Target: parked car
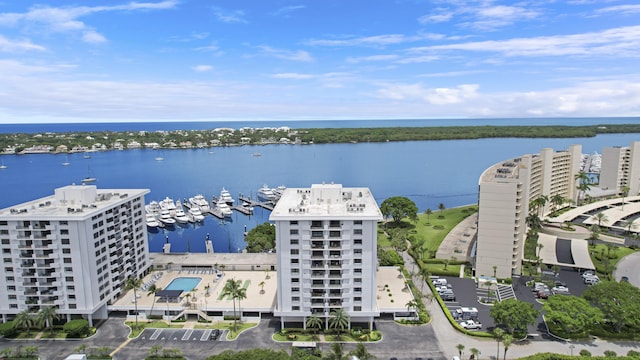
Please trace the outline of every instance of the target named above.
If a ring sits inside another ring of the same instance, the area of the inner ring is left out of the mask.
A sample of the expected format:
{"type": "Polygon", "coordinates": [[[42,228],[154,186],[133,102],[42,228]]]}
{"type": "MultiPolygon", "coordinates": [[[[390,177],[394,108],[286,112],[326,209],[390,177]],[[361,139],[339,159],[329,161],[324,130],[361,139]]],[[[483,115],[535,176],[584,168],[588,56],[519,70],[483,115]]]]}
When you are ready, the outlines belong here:
{"type": "Polygon", "coordinates": [[[443,278],[434,278],[433,280],[432,278],[432,283],[437,286],[440,285],[447,285],[447,279],[443,278]]]}
{"type": "Polygon", "coordinates": [[[596,276],[592,276],[594,277],[587,277],[584,279],[584,283],[588,285],[592,285],[596,284],[601,280],[596,276]]]}
{"type": "Polygon", "coordinates": [[[480,329],[482,328],[482,324],[473,320],[466,320],[459,323],[464,329],[472,330],[473,329],[480,329]]]}
{"type": "Polygon", "coordinates": [[[567,284],[564,282],[559,280],[555,280],[557,281],[554,281],[554,285],[556,286],[560,286],[567,287],[567,284]]]}
{"type": "Polygon", "coordinates": [[[541,290],[536,294],[538,298],[542,299],[546,299],[551,295],[551,291],[548,289],[543,289],[545,290],[541,290]]]}
{"type": "Polygon", "coordinates": [[[556,286],[551,289],[551,293],[554,294],[561,294],[566,295],[570,294],[569,290],[567,287],[561,286],[556,286]]]}
{"type": "Polygon", "coordinates": [[[596,276],[595,272],[592,270],[588,270],[584,271],[581,275],[583,278],[590,276],[596,276]]]}
{"type": "Polygon", "coordinates": [[[211,333],[210,338],[212,340],[218,340],[221,334],[221,330],[217,329],[213,329],[211,333]]]}
{"type": "Polygon", "coordinates": [[[455,295],[452,290],[451,292],[447,292],[440,294],[440,295],[443,301],[455,301],[456,299],[455,295]]]}

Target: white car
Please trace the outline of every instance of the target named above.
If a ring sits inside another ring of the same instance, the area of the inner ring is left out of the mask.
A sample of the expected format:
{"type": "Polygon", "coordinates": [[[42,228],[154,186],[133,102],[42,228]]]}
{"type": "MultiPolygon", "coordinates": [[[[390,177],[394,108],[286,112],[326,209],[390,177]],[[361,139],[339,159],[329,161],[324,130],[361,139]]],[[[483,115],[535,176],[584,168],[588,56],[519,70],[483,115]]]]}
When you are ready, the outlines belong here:
{"type": "Polygon", "coordinates": [[[459,323],[464,329],[472,330],[470,329],[480,329],[482,328],[482,324],[473,320],[466,320],[459,323]]]}

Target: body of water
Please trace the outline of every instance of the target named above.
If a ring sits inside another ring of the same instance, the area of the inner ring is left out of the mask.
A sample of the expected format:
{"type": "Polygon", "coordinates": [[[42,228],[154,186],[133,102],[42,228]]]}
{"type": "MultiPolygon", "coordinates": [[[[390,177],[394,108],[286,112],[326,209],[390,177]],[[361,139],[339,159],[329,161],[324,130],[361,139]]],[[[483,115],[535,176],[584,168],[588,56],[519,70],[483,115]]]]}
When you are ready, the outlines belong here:
{"type": "MultiPolygon", "coordinates": [[[[379,204],[390,196],[406,196],[413,200],[421,212],[427,209],[437,210],[440,202],[448,208],[477,203],[478,178],[486,168],[500,161],[530,153],[537,153],[543,148],[566,149],[572,144],[582,144],[584,153],[601,152],[604,146],[628,146],[634,141],[640,141],[640,134],[612,134],[590,138],[536,139],[505,138],[499,139],[424,141],[379,143],[249,146],[175,150],[129,150],[91,153],[91,158],[86,159],[82,154],[47,154],[5,155],[0,157],[8,168],[0,170],[0,186],[3,190],[0,199],[0,209],[52,194],[55,188],[79,182],[90,173],[98,179],[96,184],[99,188],[110,189],[145,188],[150,189],[145,202],[169,197],[182,200],[197,194],[203,194],[209,199],[218,195],[224,186],[237,200],[238,194],[254,197],[262,185],[296,187],[309,187],[312,183],[330,182],[339,183],[346,187],[359,186],[369,187],[379,204]],[[154,160],[161,155],[164,161],[154,160]],[[258,151],[262,156],[253,156],[258,151]]],[[[173,252],[205,252],[204,241],[208,235],[213,240],[215,252],[238,252],[245,247],[243,233],[268,220],[269,211],[257,207],[253,216],[246,216],[235,212],[231,219],[223,222],[209,215],[202,224],[176,225],[174,230],[160,230],[149,234],[150,251],[160,252],[165,241],[171,241],[173,252]]]]}

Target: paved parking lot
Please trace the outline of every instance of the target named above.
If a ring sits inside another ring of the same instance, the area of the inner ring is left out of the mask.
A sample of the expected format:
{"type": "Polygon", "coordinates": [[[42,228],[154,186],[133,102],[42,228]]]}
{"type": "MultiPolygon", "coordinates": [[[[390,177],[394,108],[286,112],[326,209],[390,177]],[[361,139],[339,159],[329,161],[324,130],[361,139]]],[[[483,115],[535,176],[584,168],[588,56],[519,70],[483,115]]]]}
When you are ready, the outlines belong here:
{"type": "Polygon", "coordinates": [[[488,305],[481,304],[478,300],[480,293],[486,294],[486,289],[477,289],[474,280],[469,278],[449,277],[445,277],[451,286],[456,296],[456,301],[445,301],[445,304],[451,313],[452,312],[461,307],[473,307],[477,308],[479,317],[478,320],[483,325],[483,329],[490,331],[494,328],[495,325],[493,320],[490,315],[490,306],[488,305]]]}

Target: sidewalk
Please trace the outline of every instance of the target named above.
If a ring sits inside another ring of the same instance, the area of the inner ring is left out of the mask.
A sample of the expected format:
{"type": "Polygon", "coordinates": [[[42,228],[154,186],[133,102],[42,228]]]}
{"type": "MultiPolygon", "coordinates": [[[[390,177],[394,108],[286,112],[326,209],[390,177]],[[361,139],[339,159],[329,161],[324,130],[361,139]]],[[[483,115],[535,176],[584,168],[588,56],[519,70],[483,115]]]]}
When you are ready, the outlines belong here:
{"type": "MultiPolygon", "coordinates": [[[[549,352],[568,355],[578,355],[580,350],[587,349],[593,356],[604,355],[605,351],[610,350],[615,351],[618,356],[625,356],[629,350],[640,351],[640,342],[614,342],[597,339],[584,341],[567,342],[544,340],[528,340],[512,344],[508,349],[507,358],[520,358],[538,353],[549,352]]],[[[498,348],[496,341],[492,339],[478,338],[462,334],[453,328],[450,324],[438,302],[434,300],[425,304],[431,318],[431,322],[441,351],[450,359],[459,355],[455,345],[461,344],[465,346],[462,359],[467,359],[470,355],[469,349],[474,348],[480,350],[479,358],[484,359],[490,358],[495,359],[498,348]]],[[[403,257],[406,267],[418,266],[410,255],[403,253],[403,257]]],[[[412,279],[418,288],[424,280],[416,274],[412,279]]],[[[504,357],[504,347],[500,344],[500,358],[504,357]]],[[[430,288],[425,286],[426,291],[430,293],[430,288]]]]}

